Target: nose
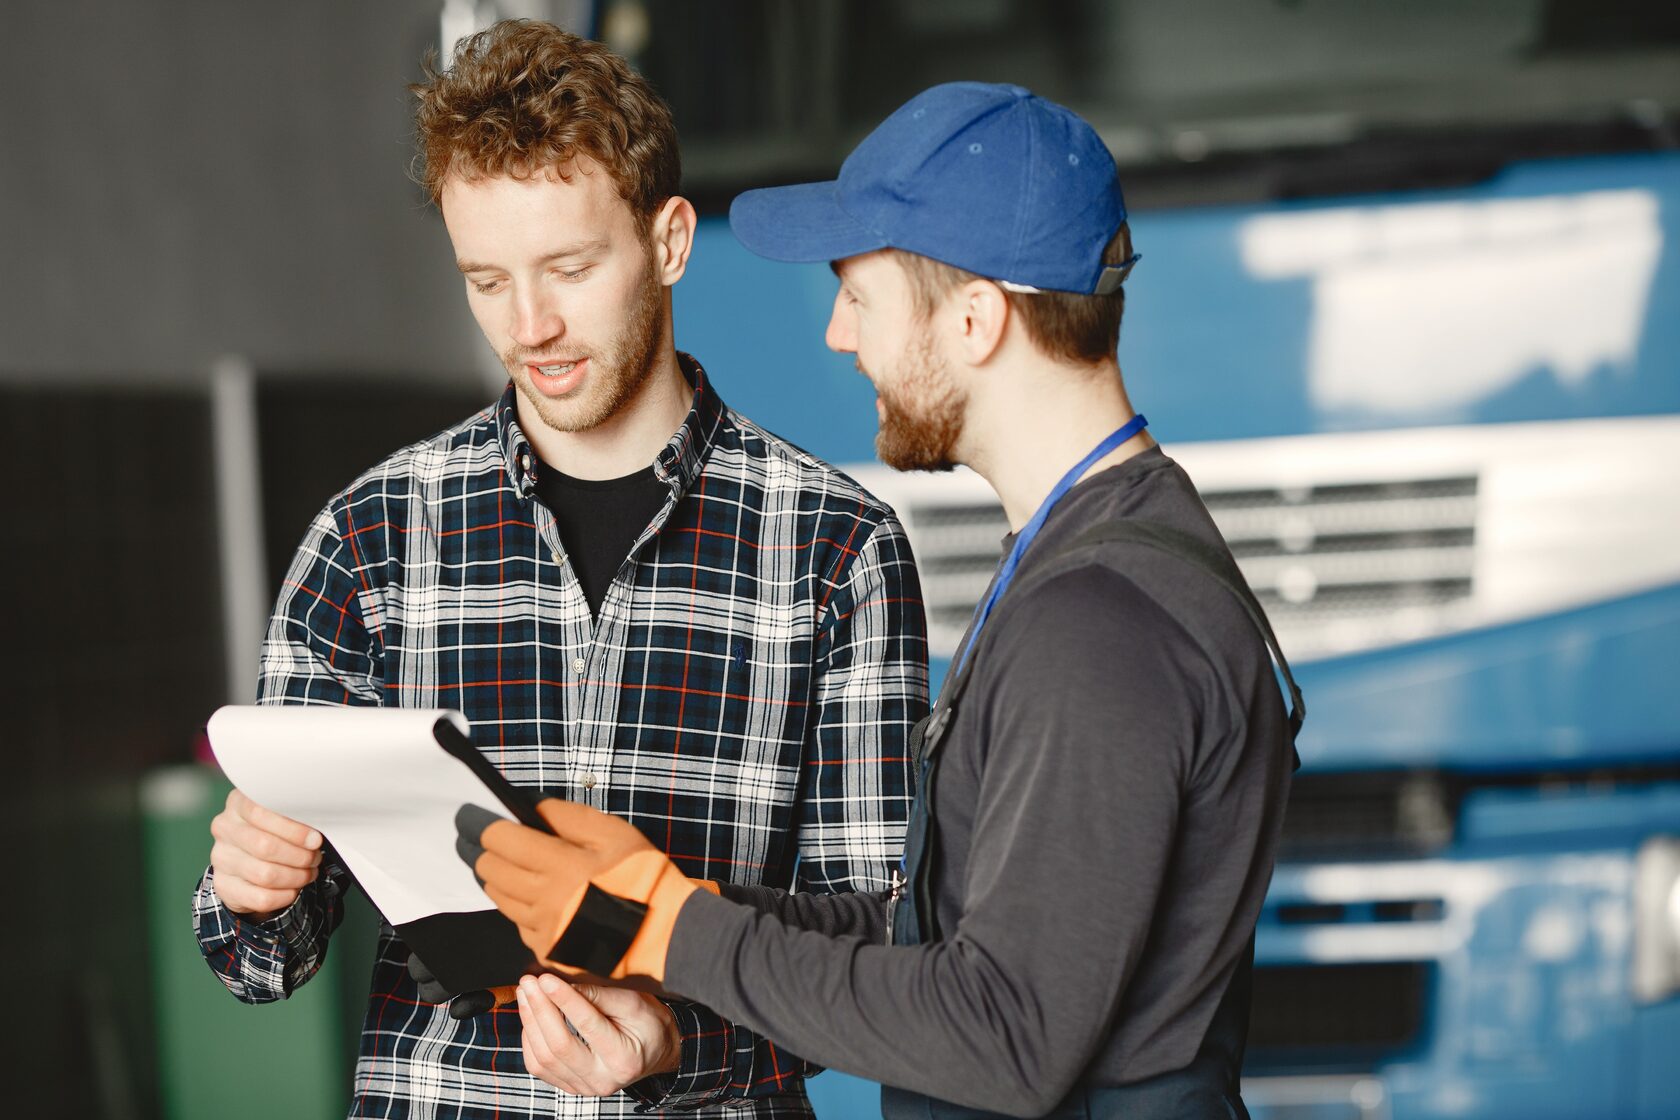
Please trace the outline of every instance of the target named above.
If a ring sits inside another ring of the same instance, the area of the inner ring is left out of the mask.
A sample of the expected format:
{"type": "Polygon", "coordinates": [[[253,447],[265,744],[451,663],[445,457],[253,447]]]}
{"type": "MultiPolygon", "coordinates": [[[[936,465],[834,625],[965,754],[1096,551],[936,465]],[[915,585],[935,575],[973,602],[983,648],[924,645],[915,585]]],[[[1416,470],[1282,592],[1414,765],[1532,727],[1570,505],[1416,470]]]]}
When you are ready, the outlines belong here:
{"type": "Polygon", "coordinates": [[[842,353],[854,353],[856,349],[856,318],[854,309],[843,299],[841,293],[837,292],[831,314],[831,318],[825,333],[825,343],[832,350],[842,353]]]}
{"type": "Polygon", "coordinates": [[[557,305],[551,297],[539,290],[528,294],[518,294],[512,302],[513,321],[510,330],[510,338],[520,346],[531,349],[539,348],[564,333],[565,325],[557,305]]]}

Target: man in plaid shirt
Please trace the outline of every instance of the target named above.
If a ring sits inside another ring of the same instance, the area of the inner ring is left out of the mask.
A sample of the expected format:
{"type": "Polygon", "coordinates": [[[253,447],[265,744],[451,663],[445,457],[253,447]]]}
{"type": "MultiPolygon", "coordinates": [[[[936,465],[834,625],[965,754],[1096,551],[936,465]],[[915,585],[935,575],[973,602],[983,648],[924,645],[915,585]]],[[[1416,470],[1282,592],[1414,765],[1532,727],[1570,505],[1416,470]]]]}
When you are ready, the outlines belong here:
{"type": "MultiPolygon", "coordinates": [[[[843,475],[731,412],[698,364],[672,347],[670,290],[685,268],[696,216],[677,192],[680,171],[669,111],[647,85],[606,49],[543,24],[503,23],[465,42],[447,71],[416,87],[427,187],[445,218],[473,312],[512,380],[499,402],[447,431],[397,452],[341,492],[314,520],[285,579],[262,652],[261,703],[459,708],[472,721],[476,745],[515,784],[583,802],[631,821],[693,878],[824,891],[881,888],[900,853],[908,805],[907,732],[927,706],[924,621],[908,544],[893,512],[843,475]]],[[[592,1041],[560,1056],[555,1086],[528,1074],[524,1008],[430,1003],[411,976],[403,943],[382,929],[350,1115],[390,1117],[620,1116],[651,1108],[806,1117],[803,1060],[691,1003],[545,981],[592,1041]]],[[[233,793],[213,824],[214,849],[193,903],[198,940],[212,969],[236,997],[253,1004],[284,998],[319,968],[351,879],[317,832],[233,793]]]]}

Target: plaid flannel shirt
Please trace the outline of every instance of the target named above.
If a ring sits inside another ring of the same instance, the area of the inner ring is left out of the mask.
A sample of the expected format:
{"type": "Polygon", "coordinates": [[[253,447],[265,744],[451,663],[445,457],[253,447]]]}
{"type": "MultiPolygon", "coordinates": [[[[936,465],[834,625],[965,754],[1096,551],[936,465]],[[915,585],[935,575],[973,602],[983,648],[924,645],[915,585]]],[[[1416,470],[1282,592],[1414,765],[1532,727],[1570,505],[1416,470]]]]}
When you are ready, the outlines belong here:
{"type": "MultiPolygon", "coordinates": [[[[473,723],[475,744],[513,783],[582,801],[636,823],[689,876],[823,892],[882,888],[900,852],[909,803],[908,729],[927,710],[926,643],[920,591],[906,537],[893,512],[844,475],[729,411],[687,356],[683,364],[696,388],[692,412],[653,465],[671,497],[638,540],[593,620],[550,513],[533,495],[537,461],[516,421],[514,390],[468,421],[393,455],[336,496],[312,524],[286,576],[262,652],[260,703],[456,707],[473,723]]],[[[460,1022],[418,997],[400,940],[383,926],[355,1076],[352,1117],[600,1117],[665,1108],[770,1116],[809,1116],[802,1060],[695,1004],[671,1001],[683,1037],[680,1069],[604,1099],[570,1097],[525,1072],[517,1011],[510,1008],[460,1022]]],[[[350,879],[329,852],[318,878],[288,910],[264,923],[240,920],[219,904],[208,870],[194,897],[195,928],[206,961],[235,996],[252,1004],[284,998],[320,967],[350,879]]]]}

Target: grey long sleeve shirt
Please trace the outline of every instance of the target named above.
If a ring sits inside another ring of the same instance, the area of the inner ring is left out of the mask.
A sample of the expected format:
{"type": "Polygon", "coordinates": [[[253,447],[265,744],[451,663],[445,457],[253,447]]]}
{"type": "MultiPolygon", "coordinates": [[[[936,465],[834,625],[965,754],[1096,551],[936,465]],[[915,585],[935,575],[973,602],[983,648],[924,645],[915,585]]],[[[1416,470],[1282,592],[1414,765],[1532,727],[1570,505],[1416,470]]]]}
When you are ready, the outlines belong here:
{"type": "Polygon", "coordinates": [[[910,948],[885,945],[883,895],[813,898],[759,889],[693,897],[678,916],[666,969],[665,985],[765,1034],[813,1061],[945,1100],[1024,1116],[1046,1111],[1077,1085],[1123,1085],[1181,1068],[1193,1058],[1248,942],[1270,877],[1292,766],[1284,708],[1263,643],[1234,597],[1183,561],[1137,547],[1105,546],[1095,554],[1045,560],[1091,525],[1127,516],[1162,522],[1218,543],[1216,531],[1183,471],[1153,449],[1083,481],[1055,509],[975,647],[974,678],[948,733],[933,805],[941,839],[933,888],[943,940],[910,948]]]}

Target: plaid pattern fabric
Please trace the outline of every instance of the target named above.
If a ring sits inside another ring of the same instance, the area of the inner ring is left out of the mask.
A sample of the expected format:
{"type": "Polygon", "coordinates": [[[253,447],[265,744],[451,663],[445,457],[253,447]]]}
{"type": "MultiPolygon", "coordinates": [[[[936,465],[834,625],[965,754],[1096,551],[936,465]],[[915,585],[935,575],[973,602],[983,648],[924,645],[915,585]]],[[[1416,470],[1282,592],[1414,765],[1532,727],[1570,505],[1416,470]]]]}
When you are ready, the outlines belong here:
{"type": "MultiPolygon", "coordinates": [[[[907,731],[927,708],[924,617],[908,542],[893,513],[847,477],[729,411],[686,357],[696,404],[654,466],[672,497],[636,544],[593,621],[547,508],[533,499],[536,460],[515,420],[514,390],[467,422],[395,454],[335,498],[313,523],[286,577],[262,653],[261,703],[455,707],[473,722],[475,743],[513,783],[582,801],[634,822],[690,876],[824,892],[881,888],[900,854],[909,801],[907,731]]],[[[767,1116],[809,1116],[800,1059],[692,1004],[672,1003],[684,1037],[681,1069],[604,1100],[572,1098],[526,1074],[512,1008],[459,1023],[417,997],[400,940],[384,927],[355,1076],[353,1117],[614,1117],[655,1108],[767,1116]]],[[[208,871],[194,898],[197,935],[210,967],[239,999],[254,1003],[284,998],[320,966],[349,878],[333,860],[292,908],[266,923],[241,922],[219,905],[208,871]]]]}

